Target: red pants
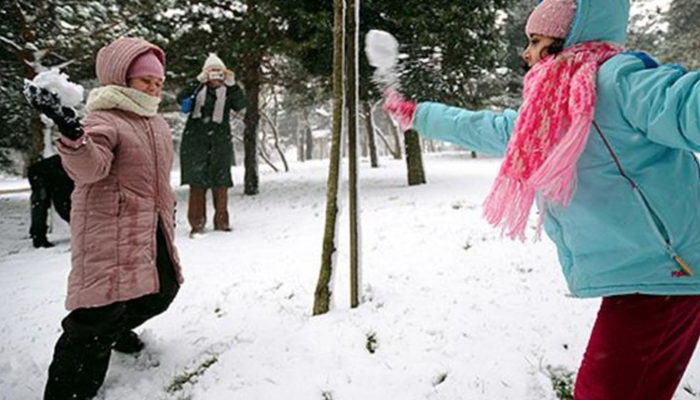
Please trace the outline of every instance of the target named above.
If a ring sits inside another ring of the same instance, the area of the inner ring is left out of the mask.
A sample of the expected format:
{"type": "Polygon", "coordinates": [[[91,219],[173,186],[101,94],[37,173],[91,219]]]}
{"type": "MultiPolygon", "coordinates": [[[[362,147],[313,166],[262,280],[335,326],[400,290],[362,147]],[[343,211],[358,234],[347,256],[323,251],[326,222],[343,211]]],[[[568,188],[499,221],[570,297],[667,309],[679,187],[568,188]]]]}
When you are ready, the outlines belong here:
{"type": "Polygon", "coordinates": [[[665,296],[628,295],[604,298],[576,379],[574,396],[576,400],[670,400],[677,388],[698,342],[700,334],[700,296],[665,296]]]}

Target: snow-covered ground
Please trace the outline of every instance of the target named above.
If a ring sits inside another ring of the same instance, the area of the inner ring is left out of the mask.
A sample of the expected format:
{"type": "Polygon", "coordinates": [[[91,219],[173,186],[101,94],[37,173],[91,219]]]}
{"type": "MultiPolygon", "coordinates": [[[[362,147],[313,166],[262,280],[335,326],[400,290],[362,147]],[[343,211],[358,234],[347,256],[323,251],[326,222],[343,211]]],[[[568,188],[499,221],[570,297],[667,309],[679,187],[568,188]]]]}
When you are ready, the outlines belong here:
{"type": "MultiPolygon", "coordinates": [[[[599,301],[568,298],[552,244],[546,239],[539,243],[516,243],[503,239],[482,220],[480,206],[498,169],[499,159],[470,159],[467,153],[425,157],[428,185],[407,188],[403,161],[384,160],[379,170],[362,163],[361,182],[364,301],[358,309],[349,309],[347,215],[343,209],[333,312],[312,318],[313,296],[319,269],[325,206],[326,162],[293,163],[291,173],[262,172],[260,196],[243,196],[240,185],[230,195],[234,232],[210,232],[196,239],[187,238],[185,190],[176,186],[179,203],[177,241],[187,280],[169,311],[138,329],[149,349],[138,358],[114,354],[99,400],[225,400],[357,400],[361,399],[528,400],[556,399],[548,376],[548,365],[577,370],[599,301]]],[[[0,196],[0,337],[0,398],[9,400],[40,399],[54,344],[59,334],[70,255],[68,227],[56,217],[50,239],[58,244],[53,249],[34,250],[28,237],[28,192],[0,196]]],[[[689,367],[676,398],[682,400],[698,398],[688,392],[700,391],[700,354],[689,367]]],[[[243,169],[234,167],[235,180],[242,183],[243,169]]]]}

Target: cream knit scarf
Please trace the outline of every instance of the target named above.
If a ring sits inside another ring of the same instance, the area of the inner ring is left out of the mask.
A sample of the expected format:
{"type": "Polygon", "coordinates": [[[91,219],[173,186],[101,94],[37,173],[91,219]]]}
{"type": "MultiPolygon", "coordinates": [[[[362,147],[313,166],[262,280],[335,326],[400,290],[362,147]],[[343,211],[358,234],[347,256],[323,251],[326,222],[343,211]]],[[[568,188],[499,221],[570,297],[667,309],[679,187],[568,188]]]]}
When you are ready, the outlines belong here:
{"type": "Polygon", "coordinates": [[[144,117],[151,117],[157,114],[161,98],[151,96],[145,93],[132,88],[114,85],[106,85],[92,90],[89,95],[86,106],[87,111],[118,109],[131,112],[144,117]]]}
{"type": "MultiPolygon", "coordinates": [[[[226,100],[226,92],[227,94],[226,86],[222,85],[216,88],[208,88],[215,91],[216,97],[212,119],[213,123],[221,123],[223,119],[226,100]]],[[[195,101],[194,112],[193,110],[192,118],[201,118],[202,116],[201,110],[206,100],[207,92],[207,85],[204,85],[197,95],[195,101]]]]}

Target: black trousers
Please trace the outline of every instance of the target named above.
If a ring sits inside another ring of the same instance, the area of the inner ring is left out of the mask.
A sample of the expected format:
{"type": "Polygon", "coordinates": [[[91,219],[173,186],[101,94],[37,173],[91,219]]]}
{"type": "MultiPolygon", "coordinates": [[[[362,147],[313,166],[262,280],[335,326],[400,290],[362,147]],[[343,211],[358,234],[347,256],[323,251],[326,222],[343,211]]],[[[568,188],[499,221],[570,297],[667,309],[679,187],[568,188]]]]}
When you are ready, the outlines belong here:
{"type": "Polygon", "coordinates": [[[157,233],[157,266],[159,275],[160,289],[158,293],[101,307],[77,309],[72,311],[62,322],[63,332],[56,344],[44,395],[44,400],[86,400],[94,397],[105,379],[111,354],[111,347],[117,338],[166,310],[177,294],[179,286],[164,236],[159,225],[157,233]]]}
{"type": "Polygon", "coordinates": [[[31,165],[28,169],[28,177],[31,189],[31,219],[30,234],[31,238],[45,239],[47,232],[47,223],[48,213],[52,203],[61,218],[69,223],[71,203],[71,195],[75,185],[63,167],[59,155],[54,155],[31,165]]]}

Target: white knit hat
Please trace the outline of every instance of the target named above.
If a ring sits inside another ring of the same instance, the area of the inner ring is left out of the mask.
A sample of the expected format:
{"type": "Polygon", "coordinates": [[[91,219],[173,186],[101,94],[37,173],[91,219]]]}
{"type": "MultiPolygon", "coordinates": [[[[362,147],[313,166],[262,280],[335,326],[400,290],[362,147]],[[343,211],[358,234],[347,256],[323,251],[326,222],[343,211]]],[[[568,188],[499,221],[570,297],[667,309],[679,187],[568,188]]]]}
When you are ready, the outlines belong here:
{"type": "Polygon", "coordinates": [[[214,53],[210,53],[206,60],[202,69],[203,73],[211,69],[217,68],[220,69],[226,69],[225,65],[221,59],[214,53]]]}

